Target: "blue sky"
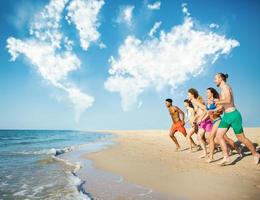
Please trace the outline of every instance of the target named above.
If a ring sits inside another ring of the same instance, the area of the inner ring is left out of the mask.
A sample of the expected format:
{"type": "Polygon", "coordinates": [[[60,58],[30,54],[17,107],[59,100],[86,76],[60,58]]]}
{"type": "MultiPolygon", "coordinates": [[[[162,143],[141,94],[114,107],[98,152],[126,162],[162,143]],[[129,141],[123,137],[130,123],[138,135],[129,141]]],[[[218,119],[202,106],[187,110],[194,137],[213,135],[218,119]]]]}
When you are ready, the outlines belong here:
{"type": "MultiPolygon", "coordinates": [[[[64,52],[70,52],[74,60],[70,60],[76,69],[58,72],[61,78],[52,77],[53,71],[46,75],[44,67],[48,65],[44,59],[38,62],[38,58],[45,58],[45,56],[33,55],[40,49],[39,44],[40,39],[35,35],[30,35],[29,30],[33,23],[38,22],[37,13],[43,12],[44,6],[50,5],[50,1],[17,0],[0,1],[1,16],[0,27],[0,128],[32,129],[167,129],[170,125],[170,119],[163,100],[168,97],[172,98],[175,104],[182,108],[187,89],[191,87],[197,88],[204,97],[206,87],[214,86],[213,81],[215,72],[223,72],[228,73],[230,77],[228,81],[232,86],[235,94],[235,101],[237,108],[243,113],[244,126],[260,126],[259,88],[260,82],[259,76],[260,70],[260,47],[259,42],[260,28],[259,24],[260,14],[260,1],[222,1],[218,0],[212,1],[163,1],[125,1],[121,0],[111,1],[104,1],[97,13],[92,12],[91,19],[96,19],[92,27],[97,32],[85,33],[90,30],[89,25],[83,24],[83,32],[80,36],[75,24],[80,25],[80,21],[72,14],[69,23],[65,18],[68,13],[68,9],[74,0],[67,1],[65,6],[61,11],[58,31],[69,38],[73,43],[72,50],[65,49],[63,39],[60,47],[52,47],[55,51],[55,59],[64,52]],[[196,32],[194,36],[187,34],[185,40],[175,45],[170,38],[178,37],[172,29],[178,27],[180,31],[184,31],[186,22],[193,22],[191,30],[196,32]],[[156,22],[160,22],[159,28],[149,37],[149,33],[156,22]],[[162,31],[169,34],[167,42],[163,43],[160,35],[162,31]],[[13,62],[9,61],[14,54],[8,52],[11,46],[18,56],[13,62]],[[7,49],[7,41],[11,36],[16,41],[23,41],[10,45],[7,49]],[[158,9],[150,10],[148,5],[155,6],[155,2],[160,2],[158,9]],[[72,97],[68,96],[73,89],[78,95],[72,97]],[[184,54],[178,53],[177,47],[184,48],[184,54]],[[197,45],[187,47],[190,41],[194,41],[197,45]],[[196,33],[203,33],[202,42],[197,43],[201,34],[196,33]],[[112,55],[115,60],[114,64],[108,61],[112,55]],[[162,44],[162,52],[156,48],[162,44]],[[195,60],[201,55],[206,56],[199,60],[195,60]],[[207,39],[211,32],[214,38],[207,39]],[[229,52],[224,52],[224,48],[229,48],[229,52]],[[111,74],[110,69],[114,70],[116,74],[111,74]],[[132,7],[132,11],[123,12],[132,7]],[[217,50],[212,53],[210,47],[217,50]],[[81,47],[88,43],[88,48],[81,47]],[[119,48],[124,52],[119,55],[119,48]],[[135,78],[129,82],[128,77],[135,78]],[[127,38],[132,40],[127,44],[127,38]],[[30,39],[34,43],[27,43],[30,39]],[[211,61],[218,56],[215,62],[211,61]],[[92,102],[88,97],[94,98],[92,102]],[[123,69],[125,74],[120,74],[123,69]],[[107,47],[101,48],[101,44],[107,47]],[[23,48],[24,43],[28,46],[23,48]],[[123,79],[118,80],[118,76],[123,79]]],[[[44,26],[41,30],[33,29],[44,34],[48,30],[44,26]]],[[[53,44],[48,39],[40,41],[47,45],[53,44]]],[[[81,12],[71,5],[71,11],[81,12]]],[[[56,33],[53,28],[51,33],[56,33]]],[[[66,59],[62,64],[67,63],[66,59]]]]}

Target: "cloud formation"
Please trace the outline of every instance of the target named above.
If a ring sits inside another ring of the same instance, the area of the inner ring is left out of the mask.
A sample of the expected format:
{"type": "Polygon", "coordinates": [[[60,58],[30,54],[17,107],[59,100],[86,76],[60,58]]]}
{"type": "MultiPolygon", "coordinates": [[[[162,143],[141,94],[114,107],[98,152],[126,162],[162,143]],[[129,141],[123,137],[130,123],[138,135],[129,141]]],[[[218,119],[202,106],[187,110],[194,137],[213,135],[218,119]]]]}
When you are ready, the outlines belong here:
{"type": "Polygon", "coordinates": [[[138,96],[146,89],[150,87],[154,88],[159,91],[161,89],[168,86],[175,88],[186,81],[190,79],[190,77],[199,75],[205,68],[211,66],[222,54],[229,54],[232,49],[239,46],[239,42],[233,39],[229,39],[224,35],[220,35],[210,30],[202,29],[195,27],[195,23],[188,11],[187,6],[183,3],[182,8],[184,15],[184,20],[182,24],[172,27],[169,32],[161,31],[160,36],[141,40],[132,35],[128,36],[118,50],[118,55],[116,58],[112,56],[109,60],[110,65],[109,76],[104,85],[107,90],[111,92],[117,92],[120,94],[122,107],[124,111],[129,110],[138,100],[138,96]]]}
{"type": "Polygon", "coordinates": [[[127,26],[131,26],[132,24],[133,11],[135,7],[131,5],[127,5],[127,6],[122,7],[119,14],[117,21],[119,23],[126,23],[127,26]]]}
{"type": "Polygon", "coordinates": [[[161,2],[159,1],[157,1],[152,4],[148,4],[147,7],[148,9],[153,10],[159,10],[161,6],[161,2]]]}
{"type": "Polygon", "coordinates": [[[91,42],[94,42],[98,40],[100,36],[100,33],[96,30],[99,26],[98,19],[98,14],[104,4],[103,0],[96,1],[98,0],[73,0],[75,1],[71,1],[71,2],[67,8],[68,12],[67,17],[66,19],[74,23],[79,33],[80,38],[81,46],[84,50],[87,50],[91,42]]]}
{"type": "Polygon", "coordinates": [[[160,21],[158,22],[156,22],[153,26],[148,35],[151,37],[153,37],[153,36],[156,32],[157,30],[160,26],[162,22],[160,21]]]}
{"type": "MultiPolygon", "coordinates": [[[[80,59],[77,56],[73,51],[73,42],[61,32],[61,20],[64,18],[62,14],[69,0],[51,0],[49,4],[45,6],[43,10],[35,16],[30,28],[30,37],[22,40],[10,36],[7,40],[7,48],[12,57],[10,61],[15,61],[19,55],[24,55],[36,69],[42,78],[54,87],[61,89],[67,93],[68,98],[73,105],[76,115],[76,121],[78,121],[81,113],[92,105],[94,101],[93,97],[83,92],[73,83],[68,78],[68,74],[71,72],[79,69],[81,65],[80,59]]],[[[71,20],[76,26],[79,33],[81,45],[84,50],[87,50],[90,44],[98,39],[100,35],[97,30],[98,27],[97,16],[104,2],[103,0],[71,0],[67,8],[68,12],[67,20],[71,20]]]]}

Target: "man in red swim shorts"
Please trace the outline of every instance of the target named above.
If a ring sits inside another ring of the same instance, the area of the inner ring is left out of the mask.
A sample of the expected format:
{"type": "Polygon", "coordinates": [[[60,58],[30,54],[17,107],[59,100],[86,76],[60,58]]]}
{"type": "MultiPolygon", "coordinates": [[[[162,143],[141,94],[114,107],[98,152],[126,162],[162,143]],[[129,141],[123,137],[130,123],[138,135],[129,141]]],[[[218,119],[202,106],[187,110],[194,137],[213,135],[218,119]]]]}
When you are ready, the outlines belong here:
{"type": "Polygon", "coordinates": [[[184,126],[185,125],[184,120],[184,112],[176,106],[172,105],[172,99],[166,99],[165,102],[166,106],[168,109],[172,119],[173,123],[171,128],[170,131],[169,135],[173,141],[176,145],[176,150],[177,152],[180,148],[180,146],[178,142],[176,137],[174,136],[176,132],[181,132],[186,138],[187,132],[186,134],[186,130],[184,126]],[[181,114],[181,118],[180,120],[180,116],[181,114]]]}

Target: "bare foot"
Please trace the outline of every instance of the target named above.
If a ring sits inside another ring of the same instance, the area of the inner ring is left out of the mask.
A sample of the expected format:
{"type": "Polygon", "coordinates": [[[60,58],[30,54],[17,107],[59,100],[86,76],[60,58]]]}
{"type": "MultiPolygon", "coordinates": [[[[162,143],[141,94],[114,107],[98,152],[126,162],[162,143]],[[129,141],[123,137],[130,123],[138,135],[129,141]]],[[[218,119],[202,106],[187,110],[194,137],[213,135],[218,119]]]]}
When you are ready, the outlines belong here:
{"type": "Polygon", "coordinates": [[[198,157],[201,158],[201,159],[206,157],[206,154],[202,154],[202,155],[198,157]]]}
{"type": "Polygon", "coordinates": [[[180,151],[180,147],[176,147],[175,150],[176,152],[180,151]]]}
{"type": "Polygon", "coordinates": [[[260,159],[260,155],[258,154],[252,157],[254,157],[254,163],[257,165],[258,164],[260,159]]]}
{"type": "Polygon", "coordinates": [[[224,166],[230,163],[231,159],[230,161],[230,157],[225,157],[218,163],[218,165],[223,166],[224,166]]]}
{"type": "Polygon", "coordinates": [[[210,155],[206,161],[207,163],[211,163],[213,161],[213,157],[211,156],[210,155]]]}

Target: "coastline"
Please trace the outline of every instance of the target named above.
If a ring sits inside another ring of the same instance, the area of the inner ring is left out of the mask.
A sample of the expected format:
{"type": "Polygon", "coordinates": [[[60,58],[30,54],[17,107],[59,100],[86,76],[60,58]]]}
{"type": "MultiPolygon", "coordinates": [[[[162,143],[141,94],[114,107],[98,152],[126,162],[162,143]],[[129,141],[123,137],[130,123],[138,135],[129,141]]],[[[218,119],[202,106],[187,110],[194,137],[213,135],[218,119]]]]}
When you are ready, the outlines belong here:
{"type": "MultiPolygon", "coordinates": [[[[244,149],[246,156],[239,160],[237,154],[233,155],[234,165],[222,167],[218,166],[215,162],[208,164],[203,160],[198,158],[201,152],[190,153],[186,148],[187,144],[183,136],[179,134],[177,137],[182,147],[182,151],[178,152],[173,151],[175,147],[168,135],[168,131],[162,130],[151,130],[123,131],[103,130],[98,132],[104,132],[116,135],[115,144],[106,149],[96,152],[81,156],[92,161],[95,168],[122,176],[127,182],[140,185],[154,190],[173,198],[192,199],[206,199],[204,198],[229,200],[234,199],[249,199],[251,200],[258,199],[260,194],[260,170],[259,165],[253,165],[252,156],[247,156],[248,152],[244,149]]],[[[255,143],[260,144],[260,128],[246,128],[244,133],[255,143]]],[[[221,157],[221,152],[217,152],[214,157],[218,161],[221,157]]],[[[233,133],[229,132],[228,135],[236,141],[233,133]]]]}
{"type": "MultiPolygon", "coordinates": [[[[81,198],[89,200],[119,200],[129,200],[133,199],[138,200],[157,200],[162,198],[165,199],[169,199],[165,195],[146,187],[141,186],[137,184],[132,184],[126,181],[119,175],[95,168],[92,161],[85,159],[83,155],[104,150],[108,148],[115,143],[113,141],[114,135],[110,135],[102,138],[96,141],[80,145],[74,148],[70,148],[71,151],[61,151],[62,153],[57,156],[53,156],[53,159],[60,162],[64,164],[63,168],[70,172],[73,177],[77,189],[81,198]]],[[[103,132],[99,132],[96,134],[108,134],[103,132]]],[[[60,152],[60,150],[56,151],[60,152]]]]}

